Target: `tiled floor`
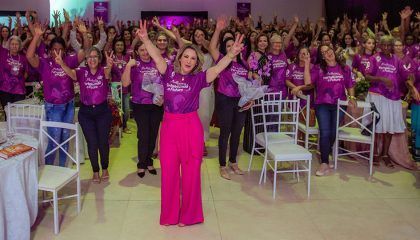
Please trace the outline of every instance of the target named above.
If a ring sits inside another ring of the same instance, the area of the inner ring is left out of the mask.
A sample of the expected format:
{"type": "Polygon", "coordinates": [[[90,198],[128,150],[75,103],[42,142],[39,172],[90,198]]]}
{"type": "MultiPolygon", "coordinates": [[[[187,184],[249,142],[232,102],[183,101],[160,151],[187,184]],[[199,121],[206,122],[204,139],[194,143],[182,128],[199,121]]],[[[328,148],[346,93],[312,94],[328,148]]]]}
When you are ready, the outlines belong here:
{"type": "MultiPolygon", "coordinates": [[[[109,183],[97,185],[90,183],[91,169],[89,162],[83,165],[82,170],[83,205],[81,214],[77,215],[75,200],[65,200],[60,203],[61,231],[56,237],[53,233],[53,221],[52,208],[48,206],[40,207],[38,220],[32,231],[32,239],[43,240],[48,239],[127,240],[131,239],[212,240],[221,239],[225,240],[318,239],[397,239],[420,239],[420,172],[412,172],[399,168],[392,170],[381,167],[376,169],[372,178],[368,178],[368,169],[366,164],[352,161],[340,161],[338,171],[327,177],[312,177],[311,199],[306,198],[306,178],[298,183],[290,175],[279,175],[277,198],[272,200],[272,173],[265,185],[258,185],[259,172],[261,168],[262,158],[256,158],[251,172],[243,176],[234,176],[230,182],[219,177],[217,155],[217,137],[218,129],[212,129],[212,137],[209,143],[209,155],[202,163],[202,186],[205,220],[204,224],[181,228],[176,226],[166,227],[159,225],[160,202],[160,176],[147,175],[142,180],[136,176],[136,134],[124,135],[122,148],[112,149],[110,168],[111,179],[109,183]]],[[[241,152],[239,164],[243,170],[247,168],[249,155],[241,152]]],[[[318,166],[316,153],[314,155],[314,169],[318,166]]],[[[130,122],[132,129],[136,127],[130,122]]],[[[160,167],[157,160],[155,166],[160,167]]]]}

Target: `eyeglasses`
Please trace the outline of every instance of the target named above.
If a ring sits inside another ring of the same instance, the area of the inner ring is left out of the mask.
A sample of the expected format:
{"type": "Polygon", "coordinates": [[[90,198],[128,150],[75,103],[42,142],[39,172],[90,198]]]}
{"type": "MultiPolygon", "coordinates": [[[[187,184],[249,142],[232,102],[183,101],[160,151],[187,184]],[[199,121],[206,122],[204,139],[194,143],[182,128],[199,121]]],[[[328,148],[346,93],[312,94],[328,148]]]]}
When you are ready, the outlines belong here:
{"type": "Polygon", "coordinates": [[[321,51],[321,55],[324,55],[328,52],[333,50],[331,48],[327,48],[329,49],[325,51],[321,51]]]}
{"type": "Polygon", "coordinates": [[[89,59],[88,60],[98,59],[98,56],[89,56],[85,58],[89,59]]]}

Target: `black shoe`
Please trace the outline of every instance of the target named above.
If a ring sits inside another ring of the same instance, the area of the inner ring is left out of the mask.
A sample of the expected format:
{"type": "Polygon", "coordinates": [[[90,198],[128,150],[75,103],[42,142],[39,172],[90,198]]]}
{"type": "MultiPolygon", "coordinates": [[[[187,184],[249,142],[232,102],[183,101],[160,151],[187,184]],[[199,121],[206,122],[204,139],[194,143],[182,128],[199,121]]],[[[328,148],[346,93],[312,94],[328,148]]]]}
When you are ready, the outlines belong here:
{"type": "Polygon", "coordinates": [[[137,172],[137,175],[141,178],[143,178],[145,175],[145,171],[141,172],[137,172]]]}
{"type": "Polygon", "coordinates": [[[148,172],[153,175],[157,175],[157,173],[156,169],[148,169],[148,172]]]}

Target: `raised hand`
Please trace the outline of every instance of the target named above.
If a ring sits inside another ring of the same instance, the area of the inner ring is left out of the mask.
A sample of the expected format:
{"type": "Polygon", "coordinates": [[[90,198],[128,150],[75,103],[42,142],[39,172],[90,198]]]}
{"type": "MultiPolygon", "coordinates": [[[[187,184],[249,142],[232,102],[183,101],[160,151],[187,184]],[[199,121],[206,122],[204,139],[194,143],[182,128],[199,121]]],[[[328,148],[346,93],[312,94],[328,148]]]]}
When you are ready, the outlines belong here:
{"type": "Polygon", "coordinates": [[[59,16],[60,18],[61,13],[57,10],[56,10],[54,11],[53,12],[53,18],[56,20],[58,20],[59,16]]]}
{"type": "MultiPolygon", "coordinates": [[[[154,18],[153,16],[152,23],[153,25],[157,27],[161,27],[160,22],[159,24],[159,19],[155,16],[154,18]]],[[[141,25],[141,22],[139,22],[139,25],[141,25]]]]}
{"type": "Polygon", "coordinates": [[[130,56],[130,59],[128,63],[127,62],[127,66],[131,67],[136,65],[136,61],[132,58],[130,56]]]}
{"type": "Polygon", "coordinates": [[[217,21],[216,25],[216,29],[221,31],[222,30],[225,28],[226,28],[227,23],[226,25],[227,20],[226,22],[226,17],[224,16],[222,16],[218,18],[217,21]]]}
{"type": "Polygon", "coordinates": [[[65,19],[65,22],[70,22],[70,17],[68,12],[63,8],[63,15],[65,19]]]}
{"type": "Polygon", "coordinates": [[[60,49],[58,52],[55,50],[53,50],[55,54],[56,58],[55,56],[55,62],[61,66],[65,63],[64,62],[62,58],[62,53],[60,49]]]}
{"type": "Polygon", "coordinates": [[[42,36],[44,34],[45,30],[41,25],[40,23],[36,23],[35,25],[34,23],[34,34],[37,36],[42,36]]]}
{"type": "Polygon", "coordinates": [[[87,29],[85,23],[82,21],[80,21],[77,27],[80,33],[84,34],[87,33],[87,29]]]}
{"type": "Polygon", "coordinates": [[[104,22],[102,18],[103,17],[98,17],[97,20],[99,28],[104,28],[104,22]]]}
{"type": "Polygon", "coordinates": [[[25,17],[28,23],[30,22],[30,12],[28,11],[25,12],[25,17]]]}
{"type": "Polygon", "coordinates": [[[420,21],[420,12],[416,12],[416,15],[415,16],[418,21],[420,21]]]}
{"type": "Polygon", "coordinates": [[[136,36],[142,41],[144,42],[145,41],[149,40],[147,30],[147,22],[142,20],[139,26],[139,28],[136,32],[136,36]]]}
{"type": "Polygon", "coordinates": [[[108,52],[105,51],[106,60],[107,64],[107,67],[110,68],[113,66],[114,62],[114,55],[112,50],[108,55],[108,52]]]}
{"type": "Polygon", "coordinates": [[[389,13],[385,12],[383,13],[382,14],[382,19],[385,20],[387,19],[388,14],[389,13]]]}
{"type": "Polygon", "coordinates": [[[299,18],[296,14],[293,18],[293,22],[294,24],[298,24],[299,22],[299,18]]]}
{"type": "Polygon", "coordinates": [[[242,43],[244,38],[244,36],[243,34],[239,34],[235,36],[235,41],[228,54],[232,59],[236,56],[242,51],[244,44],[242,43]]]}
{"type": "Polygon", "coordinates": [[[171,29],[177,39],[180,39],[181,38],[180,33],[177,27],[173,26],[172,25],[172,29],[171,29]]]}

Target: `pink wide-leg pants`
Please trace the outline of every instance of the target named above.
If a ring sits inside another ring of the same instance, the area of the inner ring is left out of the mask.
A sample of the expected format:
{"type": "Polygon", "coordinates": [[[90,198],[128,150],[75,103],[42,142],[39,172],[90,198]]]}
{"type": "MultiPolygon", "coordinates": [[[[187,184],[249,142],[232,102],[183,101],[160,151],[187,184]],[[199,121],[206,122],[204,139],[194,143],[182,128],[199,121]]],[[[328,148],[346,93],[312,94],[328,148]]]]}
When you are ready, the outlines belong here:
{"type": "Polygon", "coordinates": [[[190,225],[204,222],[202,206],[201,189],[201,166],[204,142],[203,129],[199,118],[197,112],[182,114],[165,113],[164,114],[160,135],[160,146],[161,180],[161,206],[160,225],[171,225],[181,223],[186,225],[190,225]]]}

